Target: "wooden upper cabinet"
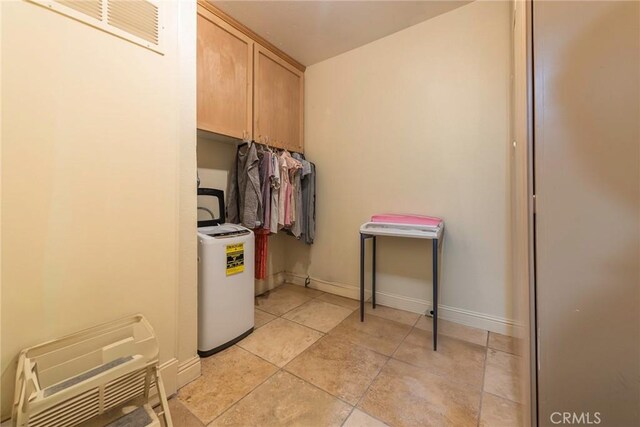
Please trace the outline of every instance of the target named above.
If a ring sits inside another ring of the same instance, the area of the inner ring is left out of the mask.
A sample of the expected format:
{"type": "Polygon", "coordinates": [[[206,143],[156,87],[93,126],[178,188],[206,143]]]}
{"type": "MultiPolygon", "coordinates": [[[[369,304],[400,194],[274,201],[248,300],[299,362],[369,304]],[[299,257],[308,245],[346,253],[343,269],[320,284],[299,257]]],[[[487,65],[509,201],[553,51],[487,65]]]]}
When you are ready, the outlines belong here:
{"type": "Polygon", "coordinates": [[[243,138],[247,135],[251,137],[253,98],[252,100],[253,68],[253,40],[198,4],[197,29],[197,125],[199,129],[237,138],[243,138]]]}
{"type": "Polygon", "coordinates": [[[198,0],[197,33],[197,127],[203,130],[239,139],[249,138],[276,147],[299,152],[303,152],[303,116],[304,66],[216,7],[204,0],[198,0]]]}
{"type": "Polygon", "coordinates": [[[259,142],[268,141],[269,145],[299,152],[303,152],[303,109],[304,73],[271,51],[256,43],[254,49],[254,139],[259,142]]]}

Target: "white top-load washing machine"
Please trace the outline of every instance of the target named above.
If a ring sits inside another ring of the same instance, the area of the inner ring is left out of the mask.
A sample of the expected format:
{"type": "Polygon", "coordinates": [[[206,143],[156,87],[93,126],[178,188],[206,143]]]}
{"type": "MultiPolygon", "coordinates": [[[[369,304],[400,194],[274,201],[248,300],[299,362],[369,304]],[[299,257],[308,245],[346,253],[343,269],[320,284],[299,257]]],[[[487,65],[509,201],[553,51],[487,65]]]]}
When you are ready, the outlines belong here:
{"type": "MultiPolygon", "coordinates": [[[[210,225],[224,220],[223,204],[221,204],[221,220],[198,221],[198,354],[202,357],[210,356],[234,344],[251,333],[254,327],[254,235],[252,231],[240,225],[223,223],[216,225],[210,225]]],[[[198,196],[214,196],[224,198],[223,191],[211,189],[198,189],[198,196]]]]}

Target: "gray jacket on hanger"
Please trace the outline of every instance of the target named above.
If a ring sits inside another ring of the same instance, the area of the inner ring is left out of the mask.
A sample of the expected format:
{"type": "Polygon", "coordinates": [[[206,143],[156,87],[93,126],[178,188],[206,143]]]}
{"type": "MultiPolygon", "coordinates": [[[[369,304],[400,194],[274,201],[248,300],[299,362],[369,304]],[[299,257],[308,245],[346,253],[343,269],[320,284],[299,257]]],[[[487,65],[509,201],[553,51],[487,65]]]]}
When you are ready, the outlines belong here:
{"type": "Polygon", "coordinates": [[[239,223],[248,228],[253,229],[261,225],[262,211],[262,197],[260,185],[259,166],[259,159],[255,143],[249,143],[238,149],[237,158],[229,179],[229,195],[227,201],[227,211],[228,221],[232,223],[239,223]]]}

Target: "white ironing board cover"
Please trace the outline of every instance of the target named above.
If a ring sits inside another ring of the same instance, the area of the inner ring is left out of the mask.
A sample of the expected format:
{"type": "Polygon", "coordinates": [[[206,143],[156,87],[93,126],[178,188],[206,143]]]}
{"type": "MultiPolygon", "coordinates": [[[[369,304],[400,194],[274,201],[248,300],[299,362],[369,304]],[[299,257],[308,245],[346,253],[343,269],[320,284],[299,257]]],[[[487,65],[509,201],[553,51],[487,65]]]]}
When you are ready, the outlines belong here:
{"type": "Polygon", "coordinates": [[[360,234],[399,237],[417,238],[428,239],[440,239],[444,230],[444,221],[437,226],[413,224],[392,223],[374,222],[368,222],[363,224],[360,228],[360,234]]]}

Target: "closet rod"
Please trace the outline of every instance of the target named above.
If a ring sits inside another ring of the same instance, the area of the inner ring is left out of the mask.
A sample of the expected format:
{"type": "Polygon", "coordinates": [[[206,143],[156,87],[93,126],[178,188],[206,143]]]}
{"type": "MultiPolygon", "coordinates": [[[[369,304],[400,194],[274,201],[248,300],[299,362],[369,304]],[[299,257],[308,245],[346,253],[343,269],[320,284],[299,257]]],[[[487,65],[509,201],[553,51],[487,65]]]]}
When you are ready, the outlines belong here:
{"type": "MultiPolygon", "coordinates": [[[[276,147],[266,144],[254,141],[252,141],[253,143],[264,146],[268,147],[274,150],[280,150],[284,151],[285,150],[291,153],[296,153],[301,155],[304,156],[304,153],[282,148],[276,147]]],[[[238,150],[242,147],[248,145],[248,142],[244,142],[237,145],[237,150],[238,150]]]]}

